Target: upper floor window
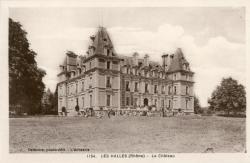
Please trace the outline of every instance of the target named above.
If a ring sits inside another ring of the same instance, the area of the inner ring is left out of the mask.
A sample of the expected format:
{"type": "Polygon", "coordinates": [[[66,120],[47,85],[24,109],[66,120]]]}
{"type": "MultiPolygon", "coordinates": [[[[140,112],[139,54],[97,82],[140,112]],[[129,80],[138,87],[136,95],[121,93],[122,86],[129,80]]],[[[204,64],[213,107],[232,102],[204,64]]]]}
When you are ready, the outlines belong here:
{"type": "Polygon", "coordinates": [[[171,94],[171,86],[169,86],[168,89],[168,94],[171,94]]]}
{"type": "Polygon", "coordinates": [[[156,71],[154,77],[158,77],[158,73],[156,71]]]}
{"type": "Polygon", "coordinates": [[[149,92],[148,88],[148,84],[146,82],[145,87],[145,92],[149,93],[147,92],[149,92]]]}
{"type": "Polygon", "coordinates": [[[177,89],[175,85],[174,87],[174,92],[175,96],[177,92],[177,89]]]}
{"type": "Polygon", "coordinates": [[[135,92],[138,92],[138,84],[139,83],[135,82],[135,92]]]}
{"type": "Polygon", "coordinates": [[[106,82],[106,86],[107,88],[111,88],[111,78],[109,77],[105,78],[107,79],[106,82]]]}
{"type": "Polygon", "coordinates": [[[92,76],[90,76],[89,88],[92,88],[92,76]]]}
{"type": "Polygon", "coordinates": [[[190,94],[189,93],[189,88],[190,87],[186,86],[186,95],[190,94]]]}
{"type": "Polygon", "coordinates": [[[135,75],[138,75],[138,71],[139,70],[135,69],[135,75]]]}
{"type": "Polygon", "coordinates": [[[126,91],[130,91],[129,85],[129,81],[126,81],[126,91]]]}
{"type": "Polygon", "coordinates": [[[89,69],[91,69],[91,62],[89,62],[89,69]]]}
{"type": "Polygon", "coordinates": [[[156,107],[157,105],[157,99],[155,99],[154,104],[156,107]]]}
{"type": "Polygon", "coordinates": [[[177,75],[175,73],[174,75],[174,80],[176,80],[177,79],[177,75]]]}
{"type": "Polygon", "coordinates": [[[157,93],[157,85],[154,85],[154,93],[157,93]]]}
{"type": "Polygon", "coordinates": [[[107,69],[110,69],[110,61],[107,61],[107,69]]]}
{"type": "Polygon", "coordinates": [[[162,93],[163,95],[165,93],[163,84],[161,89],[162,93]]]}

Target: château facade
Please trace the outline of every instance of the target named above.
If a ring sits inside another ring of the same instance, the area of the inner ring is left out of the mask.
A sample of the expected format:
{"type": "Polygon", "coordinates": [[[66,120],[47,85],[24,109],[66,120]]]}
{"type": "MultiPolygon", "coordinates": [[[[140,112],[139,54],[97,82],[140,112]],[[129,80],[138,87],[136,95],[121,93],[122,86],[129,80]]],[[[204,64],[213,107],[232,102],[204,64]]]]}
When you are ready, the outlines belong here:
{"type": "Polygon", "coordinates": [[[69,115],[73,115],[76,113],[75,106],[78,105],[81,111],[87,108],[92,108],[95,110],[106,110],[111,109],[115,110],[140,108],[146,106],[152,106],[158,110],[165,109],[169,109],[173,111],[182,111],[186,113],[194,113],[194,103],[193,88],[194,84],[193,77],[194,73],[190,69],[189,64],[182,53],[181,49],[177,49],[174,54],[166,54],[162,55],[162,64],[150,60],[147,54],[142,58],[140,58],[138,53],[134,53],[131,57],[119,55],[116,53],[111,40],[105,28],[100,26],[96,34],[96,35],[90,37],[92,43],[89,47],[86,55],[82,56],[78,56],[72,52],[68,52],[64,61],[60,67],[61,71],[58,75],[59,82],[57,86],[58,92],[58,113],[62,113],[62,107],[65,107],[69,115]]]}

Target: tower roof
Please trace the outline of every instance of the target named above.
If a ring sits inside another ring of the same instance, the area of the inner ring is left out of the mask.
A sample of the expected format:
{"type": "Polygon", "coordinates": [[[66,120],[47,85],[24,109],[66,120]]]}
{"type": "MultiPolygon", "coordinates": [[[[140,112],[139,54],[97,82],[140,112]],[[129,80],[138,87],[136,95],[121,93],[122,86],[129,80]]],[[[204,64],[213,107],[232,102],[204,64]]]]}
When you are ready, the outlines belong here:
{"type": "Polygon", "coordinates": [[[93,41],[92,45],[95,49],[95,54],[103,54],[104,47],[114,48],[113,47],[113,45],[108,33],[106,29],[107,28],[101,27],[99,27],[97,32],[94,37],[93,35],[91,38],[93,41]]]}
{"type": "Polygon", "coordinates": [[[171,72],[184,70],[189,70],[188,66],[189,64],[185,58],[183,54],[181,49],[179,48],[178,48],[173,56],[172,61],[169,68],[168,72],[171,72]],[[184,66],[188,67],[185,69],[184,66]]]}

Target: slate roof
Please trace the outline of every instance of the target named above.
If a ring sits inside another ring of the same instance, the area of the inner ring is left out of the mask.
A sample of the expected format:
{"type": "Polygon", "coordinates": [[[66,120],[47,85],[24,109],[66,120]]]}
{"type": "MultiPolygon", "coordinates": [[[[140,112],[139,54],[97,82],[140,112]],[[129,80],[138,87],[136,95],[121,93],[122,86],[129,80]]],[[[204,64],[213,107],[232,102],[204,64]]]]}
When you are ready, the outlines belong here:
{"type": "MultiPolygon", "coordinates": [[[[112,41],[111,40],[107,31],[105,27],[99,27],[95,35],[91,36],[90,38],[91,38],[93,42],[92,43],[89,47],[94,49],[94,54],[103,54],[104,52],[104,47],[108,47],[112,49],[113,55],[117,56],[117,55],[114,50],[112,41]]],[[[160,63],[148,60],[148,66],[144,64],[144,59],[142,58],[138,58],[138,64],[136,66],[134,60],[133,62],[134,57],[119,55],[118,57],[122,60],[121,65],[121,66],[134,67],[141,69],[143,69],[153,71],[159,71],[157,72],[165,71],[163,67],[160,63]]],[[[183,70],[190,71],[189,64],[185,58],[180,48],[178,48],[175,53],[175,54],[168,56],[171,57],[172,55],[172,60],[167,72],[172,72],[181,71],[183,70]]],[[[75,63],[71,63],[70,70],[74,70],[73,71],[77,69],[77,67],[82,67],[83,65],[83,61],[88,57],[86,56],[78,56],[72,52],[68,50],[67,55],[70,57],[75,58],[75,63]],[[75,64],[76,67],[72,66],[75,64]]],[[[62,66],[66,66],[66,57],[65,59],[62,66]]],[[[138,57],[139,53],[134,53],[134,56],[136,55],[138,57]]]]}
{"type": "MultiPolygon", "coordinates": [[[[107,46],[113,48],[113,45],[108,33],[106,29],[107,28],[101,27],[99,27],[97,32],[93,38],[94,39],[92,44],[91,46],[95,48],[95,54],[103,54],[103,50],[105,46],[107,46]]],[[[114,53],[114,48],[113,51],[114,53]]]]}
{"type": "Polygon", "coordinates": [[[187,65],[188,68],[189,66],[188,67],[189,64],[185,58],[180,48],[178,48],[173,56],[173,57],[172,61],[168,70],[168,72],[172,72],[177,71],[185,70],[184,67],[184,65],[187,65]]]}

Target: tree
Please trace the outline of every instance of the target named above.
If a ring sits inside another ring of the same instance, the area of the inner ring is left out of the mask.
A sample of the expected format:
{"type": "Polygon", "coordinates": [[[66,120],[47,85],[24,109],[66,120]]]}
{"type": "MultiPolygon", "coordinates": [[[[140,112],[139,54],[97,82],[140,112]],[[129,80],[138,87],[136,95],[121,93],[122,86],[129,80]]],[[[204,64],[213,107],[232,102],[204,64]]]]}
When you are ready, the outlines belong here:
{"type": "Polygon", "coordinates": [[[201,108],[199,100],[197,96],[194,96],[194,112],[195,114],[199,114],[203,113],[202,109],[201,108]]]}
{"type": "Polygon", "coordinates": [[[58,102],[58,86],[56,86],[56,89],[53,95],[52,103],[53,111],[56,115],[57,114],[58,102]]]}
{"type": "Polygon", "coordinates": [[[208,102],[210,105],[209,109],[215,111],[223,111],[227,113],[228,116],[232,111],[235,115],[236,114],[240,112],[244,112],[246,109],[246,94],[244,86],[240,84],[238,84],[237,80],[235,80],[230,77],[228,78],[223,78],[221,83],[220,84],[213,92],[211,97],[208,101],[208,102]]]}
{"type": "Polygon", "coordinates": [[[43,69],[38,68],[35,58],[37,54],[31,49],[27,37],[27,32],[22,29],[22,25],[18,22],[16,22],[9,18],[9,100],[10,106],[21,106],[21,112],[26,112],[30,114],[35,114],[41,112],[41,100],[45,86],[42,80],[46,73],[43,69]]]}
{"type": "Polygon", "coordinates": [[[56,92],[54,93],[51,92],[49,88],[48,88],[46,92],[44,92],[42,100],[42,113],[45,114],[57,114],[57,94],[56,92]]]}

